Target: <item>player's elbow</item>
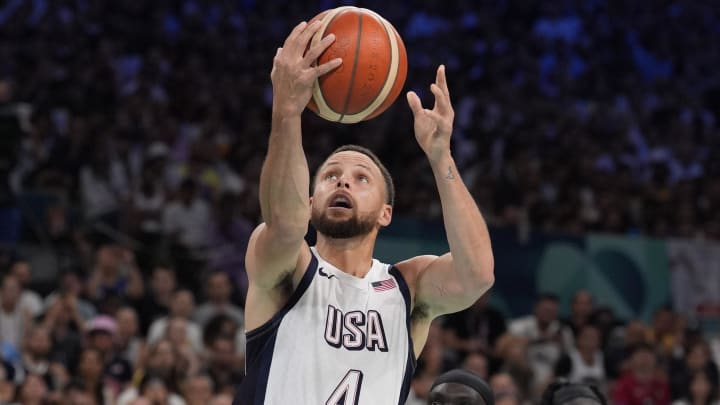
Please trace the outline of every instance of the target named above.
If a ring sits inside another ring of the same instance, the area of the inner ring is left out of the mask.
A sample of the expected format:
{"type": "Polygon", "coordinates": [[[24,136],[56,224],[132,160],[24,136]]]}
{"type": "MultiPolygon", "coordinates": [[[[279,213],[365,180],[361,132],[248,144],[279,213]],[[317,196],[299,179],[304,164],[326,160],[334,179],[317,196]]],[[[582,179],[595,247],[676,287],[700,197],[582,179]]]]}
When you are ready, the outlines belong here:
{"type": "Polygon", "coordinates": [[[467,271],[466,284],[469,290],[474,292],[481,291],[483,293],[491,288],[495,282],[494,271],[494,259],[491,254],[473,262],[468,273],[467,271]]]}
{"type": "Polygon", "coordinates": [[[478,272],[470,272],[472,273],[458,280],[457,290],[453,292],[454,301],[449,312],[455,312],[470,307],[474,303],[492,287],[494,283],[494,277],[491,273],[487,274],[478,272]]]}
{"type": "Polygon", "coordinates": [[[481,295],[490,289],[494,284],[495,280],[493,274],[488,275],[484,274],[474,277],[472,282],[468,284],[469,288],[473,290],[472,291],[481,295]]]}

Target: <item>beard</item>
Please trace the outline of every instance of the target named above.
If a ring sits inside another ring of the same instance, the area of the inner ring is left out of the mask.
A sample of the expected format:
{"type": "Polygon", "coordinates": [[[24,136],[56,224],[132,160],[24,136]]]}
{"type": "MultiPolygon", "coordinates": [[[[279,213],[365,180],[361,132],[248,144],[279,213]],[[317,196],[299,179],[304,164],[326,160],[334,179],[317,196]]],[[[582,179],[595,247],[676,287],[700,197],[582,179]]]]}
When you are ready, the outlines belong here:
{"type": "Polygon", "coordinates": [[[331,218],[325,213],[319,210],[313,209],[311,213],[311,223],[317,232],[331,238],[338,239],[348,239],[369,234],[373,229],[377,218],[371,218],[370,216],[362,217],[355,214],[350,218],[337,220],[331,218]]]}

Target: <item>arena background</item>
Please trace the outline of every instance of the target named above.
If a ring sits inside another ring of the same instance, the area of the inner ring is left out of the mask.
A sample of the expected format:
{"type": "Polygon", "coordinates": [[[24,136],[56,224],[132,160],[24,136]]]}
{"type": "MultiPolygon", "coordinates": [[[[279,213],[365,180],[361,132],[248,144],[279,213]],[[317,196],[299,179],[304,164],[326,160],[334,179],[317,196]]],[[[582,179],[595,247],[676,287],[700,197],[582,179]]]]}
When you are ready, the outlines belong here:
{"type": "MultiPolygon", "coordinates": [[[[632,403],[622,397],[626,377],[649,369],[669,396],[651,398],[657,405],[689,396],[697,374],[706,375],[716,397],[720,356],[720,157],[718,130],[720,107],[720,9],[711,1],[439,1],[391,2],[163,0],[9,0],[0,4],[0,271],[3,276],[0,318],[0,403],[116,403],[128,403],[140,394],[175,404],[224,403],[242,377],[244,354],[242,310],[245,283],[243,258],[249,232],[259,222],[257,183],[269,133],[272,57],[294,24],[340,4],[371,8],[387,18],[400,32],[409,54],[407,86],[431,103],[428,87],[438,64],[445,63],[456,115],[453,152],[464,179],[489,223],[496,262],[496,283],[490,294],[490,306],[437,321],[419,364],[409,405],[423,403],[430,383],[441,371],[462,365],[482,374],[512,403],[533,403],[546,382],[559,377],[581,378],[566,368],[582,323],[597,325],[601,339],[594,351],[603,355],[603,377],[595,380],[615,403],[632,403]],[[536,329],[534,315],[548,293],[556,295],[559,305],[548,332],[536,329]],[[655,351],[655,363],[648,365],[630,355],[641,342],[655,351]],[[572,312],[572,299],[581,288],[592,296],[591,308],[572,312]],[[149,392],[153,375],[163,388],[149,392]],[[194,209],[183,210],[183,195],[194,209]],[[488,335],[487,324],[502,328],[488,335]]],[[[386,114],[356,126],[332,124],[306,112],[303,123],[304,145],[312,171],[334,147],[352,142],[372,148],[389,167],[398,188],[393,224],[380,235],[376,255],[387,261],[446,250],[438,200],[430,169],[413,137],[411,113],[401,98],[386,114]]]]}

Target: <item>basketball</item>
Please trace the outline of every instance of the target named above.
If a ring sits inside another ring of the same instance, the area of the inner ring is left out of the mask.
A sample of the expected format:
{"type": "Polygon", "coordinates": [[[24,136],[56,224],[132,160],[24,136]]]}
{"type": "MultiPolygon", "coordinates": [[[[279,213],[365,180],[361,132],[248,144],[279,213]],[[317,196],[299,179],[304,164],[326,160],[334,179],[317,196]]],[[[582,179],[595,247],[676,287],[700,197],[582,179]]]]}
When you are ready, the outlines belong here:
{"type": "Polygon", "coordinates": [[[310,22],[321,19],[322,25],[310,42],[315,45],[326,35],[333,33],[336,38],[333,44],[322,53],[318,59],[317,64],[321,64],[338,57],[343,58],[343,63],[336,69],[318,78],[313,87],[313,95],[308,108],[326,120],[343,123],[355,123],[373,118],[385,111],[397,98],[401,91],[407,75],[407,56],[404,44],[399,34],[391,24],[378,14],[370,10],[356,7],[341,7],[325,11],[313,18],[310,22]]]}

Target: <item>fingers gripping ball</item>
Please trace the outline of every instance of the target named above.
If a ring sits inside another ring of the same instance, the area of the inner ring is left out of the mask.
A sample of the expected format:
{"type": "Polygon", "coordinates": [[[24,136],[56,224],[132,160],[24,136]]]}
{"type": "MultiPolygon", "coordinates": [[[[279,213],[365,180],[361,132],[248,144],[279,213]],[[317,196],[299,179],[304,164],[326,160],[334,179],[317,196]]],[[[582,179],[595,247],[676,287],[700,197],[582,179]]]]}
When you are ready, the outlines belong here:
{"type": "Polygon", "coordinates": [[[326,120],[344,123],[355,123],[376,117],[388,108],[396,99],[402,90],[407,74],[407,55],[403,41],[393,26],[381,16],[371,10],[353,7],[340,7],[323,12],[310,21],[320,19],[323,23],[310,42],[314,45],[331,32],[336,38],[333,44],[321,54],[317,61],[318,65],[339,57],[344,60],[341,66],[316,80],[313,89],[313,95],[308,105],[310,109],[326,120]]]}

